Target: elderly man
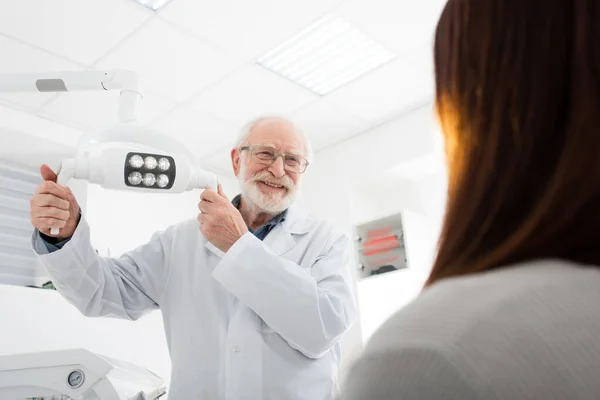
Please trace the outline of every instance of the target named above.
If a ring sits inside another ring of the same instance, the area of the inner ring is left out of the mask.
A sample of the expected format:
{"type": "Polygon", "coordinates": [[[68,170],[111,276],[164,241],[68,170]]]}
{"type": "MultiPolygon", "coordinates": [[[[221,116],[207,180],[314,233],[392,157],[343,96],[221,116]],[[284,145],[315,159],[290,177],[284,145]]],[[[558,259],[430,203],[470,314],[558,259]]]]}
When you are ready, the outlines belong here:
{"type": "Polygon", "coordinates": [[[222,190],[202,192],[198,217],[170,227],[165,232],[154,235],[150,242],[116,259],[99,257],[90,244],[90,229],[69,189],[56,184],[56,175],[45,165],[40,169],[44,180],[31,201],[31,220],[36,229],[32,242],[41,262],[46,266],[59,292],[86,316],[109,316],[134,320],[156,307],[161,310],[172,363],[170,399],[324,400],[333,398],[337,391],[337,370],[340,359],[340,338],[354,322],[356,314],[349,273],[351,245],[347,237],[337,232],[327,223],[309,215],[292,205],[298,191],[302,176],[308,165],[309,147],[305,138],[292,122],[279,118],[262,118],[250,124],[231,153],[233,169],[241,184],[241,193],[230,203],[222,190]],[[52,237],[49,232],[52,227],[61,228],[59,236],[52,237]]]}

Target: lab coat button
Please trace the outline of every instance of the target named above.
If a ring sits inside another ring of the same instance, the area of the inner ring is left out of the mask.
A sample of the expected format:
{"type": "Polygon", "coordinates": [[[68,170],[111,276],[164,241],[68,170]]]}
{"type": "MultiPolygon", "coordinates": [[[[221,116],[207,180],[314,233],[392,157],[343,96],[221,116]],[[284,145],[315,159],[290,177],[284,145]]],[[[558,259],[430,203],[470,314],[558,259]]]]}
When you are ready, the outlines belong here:
{"type": "Polygon", "coordinates": [[[236,353],[240,353],[241,351],[240,347],[236,345],[237,346],[233,346],[233,352],[236,353]]]}

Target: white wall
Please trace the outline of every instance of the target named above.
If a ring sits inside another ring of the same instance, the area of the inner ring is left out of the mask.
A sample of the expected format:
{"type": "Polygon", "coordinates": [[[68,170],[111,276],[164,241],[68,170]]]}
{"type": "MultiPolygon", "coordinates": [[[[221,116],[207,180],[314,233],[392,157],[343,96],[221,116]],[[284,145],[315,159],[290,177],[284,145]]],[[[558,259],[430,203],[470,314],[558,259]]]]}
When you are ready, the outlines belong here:
{"type": "Polygon", "coordinates": [[[143,366],[169,381],[170,363],[166,342],[162,328],[161,313],[155,312],[134,322],[107,318],[86,318],[62,298],[58,292],[49,290],[0,285],[0,314],[2,318],[2,328],[0,332],[0,353],[22,353],[75,348],[84,348],[111,357],[143,366]]]}
{"type": "MultiPolygon", "coordinates": [[[[102,255],[118,256],[148,241],[155,232],[164,230],[171,225],[190,218],[195,218],[199,212],[197,206],[200,199],[201,190],[195,190],[178,194],[156,194],[150,195],[133,192],[106,190],[96,185],[89,185],[87,206],[85,215],[91,227],[91,238],[93,243],[102,255]]],[[[239,192],[237,181],[229,178],[219,177],[220,182],[226,195],[231,199],[239,192]]]]}
{"type": "Polygon", "coordinates": [[[408,269],[362,280],[358,283],[359,301],[361,312],[361,330],[363,341],[367,341],[370,337],[391,314],[403,307],[419,293],[431,267],[435,253],[440,221],[433,217],[436,213],[428,203],[435,204],[440,202],[424,201],[424,192],[435,194],[434,190],[420,182],[405,180],[386,180],[376,181],[365,190],[357,186],[352,197],[352,210],[350,218],[356,225],[399,213],[402,214],[408,269]]]}
{"type": "Polygon", "coordinates": [[[419,294],[427,278],[434,259],[438,233],[434,221],[423,214],[415,212],[405,208],[395,210],[402,211],[402,216],[405,235],[405,242],[409,268],[383,275],[370,277],[360,282],[358,286],[362,319],[360,324],[364,342],[368,340],[377,329],[392,315],[407,304],[419,294]]]}
{"type": "Polygon", "coordinates": [[[361,314],[361,333],[365,342],[371,337],[384,322],[398,310],[410,302],[420,292],[427,277],[423,270],[412,269],[408,269],[392,272],[382,275],[371,277],[360,282],[358,289],[360,302],[359,303],[361,314]]]}
{"type": "Polygon", "coordinates": [[[428,274],[434,261],[436,251],[438,234],[438,226],[434,220],[425,215],[413,211],[409,209],[405,209],[402,213],[409,269],[418,273],[426,275],[428,274]]]}
{"type": "Polygon", "coordinates": [[[437,129],[431,104],[427,104],[412,112],[361,135],[356,136],[317,154],[315,162],[309,169],[309,175],[316,175],[322,178],[344,181],[349,184],[358,180],[369,180],[380,173],[401,164],[430,153],[437,145],[437,129]]]}
{"type": "MultiPolygon", "coordinates": [[[[446,190],[427,175],[426,184],[412,180],[393,178],[387,171],[416,159],[427,157],[438,148],[438,132],[431,105],[427,105],[403,117],[319,153],[307,172],[302,195],[298,202],[314,214],[327,219],[353,236],[353,228],[357,224],[404,211],[407,240],[407,258],[417,268],[363,281],[355,286],[359,304],[360,320],[343,340],[342,378],[348,367],[358,355],[365,341],[393,312],[407,303],[419,292],[426,277],[435,246],[438,220],[434,218],[436,207],[444,203],[443,196],[446,190]]],[[[353,270],[356,279],[358,266],[355,262],[353,270]]]]}

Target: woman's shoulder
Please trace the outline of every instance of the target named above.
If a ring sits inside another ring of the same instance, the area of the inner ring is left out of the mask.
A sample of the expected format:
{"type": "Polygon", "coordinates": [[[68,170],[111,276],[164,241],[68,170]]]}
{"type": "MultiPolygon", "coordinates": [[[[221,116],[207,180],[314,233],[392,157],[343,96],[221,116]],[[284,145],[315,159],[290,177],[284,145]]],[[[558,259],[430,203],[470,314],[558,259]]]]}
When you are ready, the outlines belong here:
{"type": "MultiPolygon", "coordinates": [[[[600,300],[600,269],[561,261],[540,261],[500,269],[486,273],[444,280],[426,289],[411,303],[391,317],[370,339],[361,358],[352,368],[343,399],[388,399],[391,392],[398,398],[426,398],[432,400],[503,398],[553,398],[556,387],[546,385],[543,374],[531,373],[543,366],[551,373],[564,374],[566,366],[597,366],[597,337],[600,332],[600,308],[596,307],[600,300]],[[525,388],[519,384],[533,380],[537,382],[525,388]],[[496,385],[489,382],[511,382],[506,385],[496,385]],[[532,395],[531,387],[543,388],[532,395]]],[[[568,382],[579,382],[575,377],[568,382]]],[[[592,382],[598,381],[594,375],[592,382]]]]}
{"type": "Polygon", "coordinates": [[[509,266],[493,271],[443,280],[426,289],[410,303],[391,317],[372,337],[367,348],[375,350],[381,346],[401,345],[408,341],[428,342],[449,345],[465,337],[475,328],[480,329],[503,319],[505,325],[515,318],[526,318],[528,313],[534,314],[540,312],[539,308],[550,308],[557,302],[568,304],[580,301],[585,302],[589,296],[600,296],[600,292],[596,289],[600,283],[600,268],[580,265],[560,260],[542,260],[523,264],[509,266]]]}

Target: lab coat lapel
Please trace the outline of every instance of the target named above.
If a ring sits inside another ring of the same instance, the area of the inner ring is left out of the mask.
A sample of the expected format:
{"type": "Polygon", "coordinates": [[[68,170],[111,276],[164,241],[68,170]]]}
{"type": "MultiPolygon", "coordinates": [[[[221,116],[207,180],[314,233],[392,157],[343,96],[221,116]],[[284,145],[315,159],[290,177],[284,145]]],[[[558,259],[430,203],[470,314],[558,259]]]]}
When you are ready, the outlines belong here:
{"type": "MultiPolygon", "coordinates": [[[[267,236],[264,241],[265,245],[278,255],[282,255],[291,249],[296,243],[291,233],[286,230],[281,224],[278,224],[267,236]]],[[[211,243],[207,241],[205,247],[220,258],[221,258],[226,254],[211,243]]]]}
{"type": "Polygon", "coordinates": [[[266,237],[264,240],[265,245],[275,253],[278,255],[282,255],[292,249],[296,243],[296,242],[291,233],[285,229],[284,224],[278,224],[266,237]]]}
{"type": "Polygon", "coordinates": [[[295,206],[291,206],[288,210],[284,221],[276,226],[267,236],[264,241],[267,246],[275,253],[278,255],[283,255],[292,249],[296,244],[296,235],[301,235],[308,232],[307,214],[295,206]]]}
{"type": "MultiPolygon", "coordinates": [[[[264,240],[265,245],[278,255],[281,255],[292,249],[296,242],[291,233],[286,230],[280,223],[270,232],[264,240]]],[[[221,259],[225,254],[225,253],[209,242],[206,242],[205,247],[221,259]]]]}
{"type": "MultiPolygon", "coordinates": [[[[300,209],[293,206],[288,210],[285,220],[281,223],[274,227],[264,240],[265,245],[278,255],[283,255],[292,249],[296,245],[295,235],[301,235],[308,232],[308,215],[300,209]]],[[[211,243],[207,241],[205,247],[217,256],[221,258],[226,254],[211,243]]]]}

